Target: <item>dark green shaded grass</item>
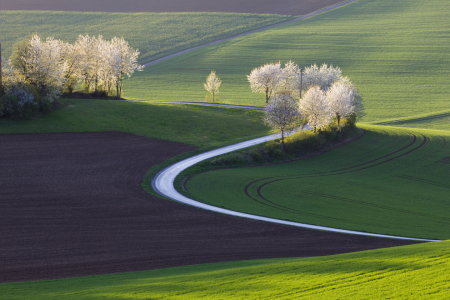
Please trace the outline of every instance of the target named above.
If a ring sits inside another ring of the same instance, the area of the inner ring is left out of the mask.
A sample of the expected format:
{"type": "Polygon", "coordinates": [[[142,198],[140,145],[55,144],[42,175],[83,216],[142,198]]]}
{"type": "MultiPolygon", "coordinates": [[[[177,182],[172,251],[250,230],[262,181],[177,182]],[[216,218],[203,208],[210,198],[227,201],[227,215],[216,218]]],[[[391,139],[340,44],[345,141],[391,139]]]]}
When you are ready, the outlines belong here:
{"type": "MultiPolygon", "coordinates": [[[[211,70],[215,70],[223,83],[218,96],[221,102],[264,106],[264,95],[252,93],[246,78],[252,69],[268,62],[286,62],[291,59],[302,66],[308,66],[314,63],[327,63],[339,66],[345,75],[350,77],[363,97],[367,115],[364,122],[379,121],[441,111],[450,109],[449,95],[450,63],[450,20],[447,13],[450,9],[450,2],[441,0],[409,0],[399,1],[377,0],[362,0],[315,17],[198,50],[148,68],[143,72],[126,82],[126,97],[137,99],[180,101],[204,101],[206,93],[202,84],[211,70]]],[[[448,129],[438,125],[434,128],[448,129]]]]}
{"type": "Polygon", "coordinates": [[[184,143],[206,149],[213,148],[265,135],[269,132],[268,128],[263,124],[261,111],[246,111],[239,109],[177,104],[164,104],[107,100],[69,100],[72,104],[54,111],[47,115],[33,120],[19,121],[0,120],[0,133],[38,133],[61,132],[96,132],[116,130],[154,138],[184,143]]]}
{"type": "Polygon", "coordinates": [[[51,36],[71,43],[75,41],[79,34],[86,35],[103,35],[107,40],[115,36],[122,37],[129,42],[132,47],[140,50],[141,54],[139,58],[140,63],[144,63],[199,45],[290,19],[288,16],[226,13],[110,13],[27,11],[0,11],[1,26],[0,31],[1,42],[5,57],[9,57],[12,53],[14,43],[34,33],[39,34],[43,38],[51,36]]]}
{"type": "Polygon", "coordinates": [[[345,299],[447,299],[450,286],[450,241],[445,241],[338,255],[322,257],[243,261],[180,267],[149,271],[44,281],[0,284],[0,299],[170,299],[345,299]]]}
{"type": "Polygon", "coordinates": [[[363,125],[366,135],[351,143],[321,155],[300,161],[268,166],[210,171],[195,176],[188,181],[186,186],[191,198],[214,205],[253,214],[317,225],[400,236],[436,239],[449,239],[450,219],[448,215],[450,209],[448,176],[450,172],[450,132],[363,125]]]}
{"type": "Polygon", "coordinates": [[[398,126],[405,127],[423,128],[432,129],[437,129],[450,130],[450,110],[444,110],[446,111],[435,112],[431,113],[421,114],[409,117],[386,120],[379,122],[374,122],[371,124],[378,125],[398,126]]]}

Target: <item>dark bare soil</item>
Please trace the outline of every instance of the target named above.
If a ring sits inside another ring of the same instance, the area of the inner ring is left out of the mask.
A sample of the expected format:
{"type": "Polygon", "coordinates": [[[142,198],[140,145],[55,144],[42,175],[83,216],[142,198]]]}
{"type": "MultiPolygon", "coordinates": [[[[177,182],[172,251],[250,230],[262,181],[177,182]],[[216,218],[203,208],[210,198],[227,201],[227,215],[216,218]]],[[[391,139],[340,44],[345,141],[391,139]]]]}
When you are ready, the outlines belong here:
{"type": "Polygon", "coordinates": [[[306,14],[328,6],[342,2],[342,0],[280,0],[276,1],[270,0],[196,0],[128,0],[126,1],[120,0],[21,0],[2,0],[0,10],[41,10],[64,11],[103,12],[224,12],[247,13],[292,15],[295,16],[306,14]]]}
{"type": "Polygon", "coordinates": [[[194,149],[190,145],[151,139],[121,132],[75,133],[0,135],[0,282],[48,279],[161,268],[193,264],[263,258],[317,256],[408,244],[412,242],[338,234],[304,229],[232,217],[201,210],[152,196],[145,192],[141,186],[142,178],[148,169],[170,157],[194,149]]]}

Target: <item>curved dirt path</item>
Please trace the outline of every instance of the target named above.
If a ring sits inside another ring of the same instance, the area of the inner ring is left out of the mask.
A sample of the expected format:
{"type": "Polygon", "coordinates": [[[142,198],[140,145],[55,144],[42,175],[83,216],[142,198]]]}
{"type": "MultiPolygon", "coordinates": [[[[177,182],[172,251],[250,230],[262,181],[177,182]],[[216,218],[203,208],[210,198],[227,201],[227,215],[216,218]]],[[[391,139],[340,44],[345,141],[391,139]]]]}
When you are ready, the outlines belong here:
{"type": "Polygon", "coordinates": [[[271,25],[250,31],[219,40],[198,46],[178,52],[173,54],[153,61],[148,63],[144,64],[145,67],[150,66],[169,59],[183,54],[191,51],[205,47],[219,43],[230,40],[240,37],[254,33],[259,32],[297,21],[314,16],[336,8],[346,5],[357,0],[349,0],[337,4],[326,7],[322,9],[318,10],[297,18],[283,22],[271,25]]]}

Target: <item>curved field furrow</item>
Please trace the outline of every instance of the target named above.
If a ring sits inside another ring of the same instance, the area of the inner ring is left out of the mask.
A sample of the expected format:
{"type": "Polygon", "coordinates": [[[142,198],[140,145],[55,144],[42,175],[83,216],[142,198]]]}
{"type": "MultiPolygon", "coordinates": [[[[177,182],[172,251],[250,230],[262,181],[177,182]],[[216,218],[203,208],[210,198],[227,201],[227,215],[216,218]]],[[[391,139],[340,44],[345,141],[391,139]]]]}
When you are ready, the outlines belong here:
{"type": "MultiPolygon", "coordinates": [[[[401,155],[379,163],[372,165],[368,166],[367,165],[405,150],[414,145],[417,140],[417,136],[413,134],[413,141],[409,144],[395,151],[378,158],[371,160],[372,161],[362,163],[357,165],[342,169],[330,171],[321,172],[309,174],[301,174],[301,176],[290,176],[282,178],[277,179],[269,182],[266,182],[256,187],[256,191],[257,195],[263,200],[277,206],[280,206],[265,199],[261,194],[261,189],[266,186],[274,182],[277,182],[281,180],[293,179],[297,178],[298,179],[308,177],[317,177],[337,175],[364,170],[368,168],[374,167],[390,161],[401,157],[414,151],[424,146],[427,140],[425,136],[423,136],[424,140],[421,145],[401,155]],[[357,169],[355,170],[350,170],[361,166],[365,166],[367,167],[357,169]],[[346,172],[341,172],[345,170],[346,172]]],[[[256,201],[249,193],[249,187],[255,188],[253,186],[255,183],[266,179],[272,178],[274,177],[267,177],[269,178],[260,179],[252,182],[245,186],[244,193],[249,197],[256,201]]]]}
{"type": "Polygon", "coordinates": [[[448,192],[449,185],[446,180],[449,170],[444,160],[448,156],[450,137],[443,132],[424,131],[374,126],[363,126],[367,133],[356,141],[316,157],[277,165],[250,168],[217,170],[194,176],[186,183],[192,198],[211,204],[237,211],[309,224],[385,234],[426,238],[447,238],[450,227],[448,192]],[[198,179],[203,182],[203,186],[207,186],[216,181],[221,183],[222,187],[216,186],[214,192],[204,189],[200,193],[196,188],[198,179]]]}

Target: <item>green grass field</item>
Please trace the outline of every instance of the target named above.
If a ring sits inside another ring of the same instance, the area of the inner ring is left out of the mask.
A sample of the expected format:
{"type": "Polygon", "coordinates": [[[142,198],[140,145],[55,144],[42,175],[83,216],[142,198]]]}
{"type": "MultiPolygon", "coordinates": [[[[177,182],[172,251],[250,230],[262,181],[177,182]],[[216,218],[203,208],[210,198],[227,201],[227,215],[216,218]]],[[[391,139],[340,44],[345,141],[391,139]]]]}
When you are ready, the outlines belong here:
{"type": "Polygon", "coordinates": [[[145,63],[164,56],[199,45],[268,25],[281,22],[291,18],[287,16],[227,13],[94,13],[72,12],[26,11],[0,11],[0,18],[2,25],[0,29],[1,42],[4,57],[9,57],[16,41],[35,33],[44,38],[51,36],[69,42],[74,42],[79,34],[102,35],[107,39],[117,36],[122,37],[129,42],[132,47],[140,49],[139,63],[145,63]]]}
{"type": "Polygon", "coordinates": [[[261,119],[262,112],[256,111],[246,111],[238,109],[175,104],[140,103],[109,100],[68,100],[73,103],[66,107],[52,112],[46,116],[29,121],[16,121],[0,120],[0,133],[8,134],[21,133],[77,132],[96,132],[116,130],[154,138],[167,140],[189,144],[204,149],[214,148],[266,135],[269,131],[261,119]]]}
{"type": "MultiPolygon", "coordinates": [[[[367,115],[364,121],[387,126],[360,125],[368,133],[361,139],[324,155],[293,163],[254,168],[215,171],[199,175],[188,182],[188,191],[197,198],[209,202],[213,193],[217,205],[248,212],[342,228],[418,237],[448,239],[450,226],[448,195],[449,151],[450,123],[449,81],[450,43],[450,3],[442,0],[361,0],[346,7],[300,22],[198,50],[153,66],[125,81],[125,97],[138,100],[204,101],[206,94],[202,84],[211,70],[216,70],[223,83],[219,97],[222,102],[263,106],[263,94],[252,94],[245,77],[253,68],[268,62],[294,60],[302,66],[325,62],[340,66],[355,83],[365,102],[367,115]],[[242,189],[249,184],[247,191],[259,203],[246,196],[242,189]],[[201,178],[210,181],[210,186],[200,182],[201,178]]],[[[450,262],[449,241],[324,257],[247,261],[48,281],[0,284],[0,299],[259,299],[263,298],[284,299],[448,299],[450,262]]],[[[0,133],[102,131],[115,130],[191,144],[204,150],[263,135],[270,131],[262,124],[261,113],[218,108],[95,100],[76,100],[72,105],[33,121],[0,121],[0,133]]],[[[102,34],[107,38],[116,35],[123,36],[142,52],[141,63],[217,38],[282,20],[272,16],[251,16],[215,14],[181,14],[179,23],[173,24],[173,15],[77,13],[11,12],[0,11],[2,45],[6,54],[15,37],[36,32],[72,41],[80,34],[102,34]],[[206,20],[213,22],[197,34],[193,29],[206,20]]]]}
{"type": "Polygon", "coordinates": [[[356,141],[324,154],[300,161],[260,167],[215,170],[199,174],[190,179],[186,186],[191,198],[214,205],[248,213],[310,224],[401,236],[437,239],[450,239],[450,219],[447,214],[450,210],[448,177],[450,166],[450,132],[413,129],[402,129],[383,126],[370,126],[364,125],[365,135],[356,141]]]}
{"type": "Polygon", "coordinates": [[[149,271],[65,279],[48,281],[0,284],[0,299],[143,299],[327,299],[447,299],[450,286],[448,276],[450,269],[450,241],[430,243],[323,257],[246,261],[190,266],[149,271]]]}
{"type": "MultiPolygon", "coordinates": [[[[449,93],[450,65],[450,20],[447,13],[450,9],[450,2],[441,0],[409,0],[397,1],[375,0],[361,0],[352,4],[315,17],[198,50],[148,68],[125,83],[125,97],[132,99],[183,101],[204,101],[206,94],[202,84],[211,70],[215,70],[223,82],[218,95],[222,102],[229,103],[264,106],[264,95],[251,93],[246,77],[252,69],[268,62],[285,62],[291,59],[301,66],[308,66],[314,63],[320,64],[324,62],[339,66],[343,71],[355,84],[363,98],[367,115],[363,121],[370,122],[388,119],[411,117],[420,114],[450,110],[449,93]]],[[[447,119],[444,123],[437,125],[438,129],[449,129],[450,125],[447,119]]]]}

